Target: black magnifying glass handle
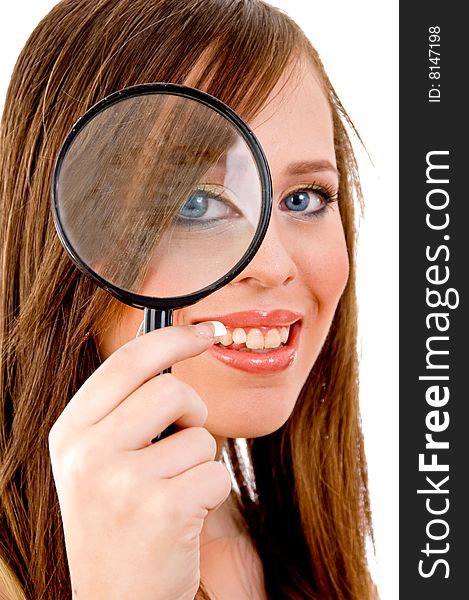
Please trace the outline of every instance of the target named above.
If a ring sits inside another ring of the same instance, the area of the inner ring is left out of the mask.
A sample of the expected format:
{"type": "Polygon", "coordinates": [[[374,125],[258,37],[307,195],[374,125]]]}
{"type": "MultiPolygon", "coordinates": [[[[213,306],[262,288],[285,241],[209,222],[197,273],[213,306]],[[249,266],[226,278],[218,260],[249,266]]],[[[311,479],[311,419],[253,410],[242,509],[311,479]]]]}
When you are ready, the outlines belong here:
{"type": "MultiPolygon", "coordinates": [[[[148,333],[154,330],[173,325],[173,309],[167,309],[157,310],[159,309],[144,308],[144,334],[148,333]]],[[[170,435],[176,431],[175,425],[171,425],[150,441],[154,443],[170,435]]],[[[159,374],[171,373],[171,367],[169,367],[159,374]]]]}
{"type": "MultiPolygon", "coordinates": [[[[144,308],[144,333],[148,333],[154,330],[173,325],[173,309],[161,309],[161,310],[149,308],[144,308]]],[[[162,372],[165,373],[171,373],[171,367],[162,372]]]]}

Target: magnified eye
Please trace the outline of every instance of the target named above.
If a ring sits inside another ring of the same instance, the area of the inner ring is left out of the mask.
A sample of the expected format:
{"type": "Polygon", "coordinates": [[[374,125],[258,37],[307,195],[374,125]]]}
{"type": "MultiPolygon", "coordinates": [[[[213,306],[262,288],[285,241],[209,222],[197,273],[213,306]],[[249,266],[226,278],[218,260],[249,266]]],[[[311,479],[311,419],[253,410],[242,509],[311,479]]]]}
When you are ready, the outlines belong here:
{"type": "Polygon", "coordinates": [[[185,204],[180,211],[180,215],[185,218],[200,218],[206,214],[209,206],[209,199],[205,192],[197,191],[185,204]]]}
{"type": "Polygon", "coordinates": [[[306,187],[292,192],[286,196],[280,205],[280,210],[289,212],[292,217],[305,219],[310,218],[315,218],[320,216],[324,213],[331,203],[337,200],[336,194],[331,190],[315,185],[310,187],[306,187]]]}
{"type": "Polygon", "coordinates": [[[222,195],[222,191],[212,187],[207,189],[200,188],[196,189],[180,210],[177,222],[178,226],[185,226],[190,228],[212,226],[217,222],[241,216],[230,201],[222,195]]]}

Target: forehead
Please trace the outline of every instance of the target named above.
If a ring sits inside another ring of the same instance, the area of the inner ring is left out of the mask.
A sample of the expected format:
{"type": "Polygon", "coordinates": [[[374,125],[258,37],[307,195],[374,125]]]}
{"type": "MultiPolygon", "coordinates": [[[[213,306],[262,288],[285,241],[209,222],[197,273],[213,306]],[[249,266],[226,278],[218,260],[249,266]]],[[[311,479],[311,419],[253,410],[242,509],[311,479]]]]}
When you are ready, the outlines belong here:
{"type": "Polygon", "coordinates": [[[292,69],[286,71],[257,115],[248,123],[261,143],[273,171],[283,166],[286,160],[290,163],[323,160],[327,160],[336,166],[332,117],[330,107],[313,66],[304,61],[292,69]]]}

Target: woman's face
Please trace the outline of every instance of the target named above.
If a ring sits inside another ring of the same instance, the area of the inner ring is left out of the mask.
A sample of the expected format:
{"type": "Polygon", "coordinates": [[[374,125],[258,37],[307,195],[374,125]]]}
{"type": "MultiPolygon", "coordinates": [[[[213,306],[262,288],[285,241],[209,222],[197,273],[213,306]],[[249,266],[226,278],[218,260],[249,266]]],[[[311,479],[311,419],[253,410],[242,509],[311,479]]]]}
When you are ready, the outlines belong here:
{"type": "MultiPolygon", "coordinates": [[[[274,193],[272,217],[267,234],[257,254],[245,270],[226,286],[194,305],[174,312],[175,325],[190,324],[207,320],[221,320],[228,329],[228,336],[204,354],[174,365],[173,373],[196,390],[208,406],[207,429],[216,437],[254,437],[268,434],[282,426],[289,416],[326,338],[336,307],[347,281],[349,265],[347,251],[337,198],[338,185],[331,113],[313,69],[305,64],[279,82],[261,111],[249,124],[263,147],[271,169],[274,193]]],[[[134,337],[142,319],[141,310],[127,308],[120,324],[109,331],[100,342],[100,349],[103,359],[134,337]]]]}

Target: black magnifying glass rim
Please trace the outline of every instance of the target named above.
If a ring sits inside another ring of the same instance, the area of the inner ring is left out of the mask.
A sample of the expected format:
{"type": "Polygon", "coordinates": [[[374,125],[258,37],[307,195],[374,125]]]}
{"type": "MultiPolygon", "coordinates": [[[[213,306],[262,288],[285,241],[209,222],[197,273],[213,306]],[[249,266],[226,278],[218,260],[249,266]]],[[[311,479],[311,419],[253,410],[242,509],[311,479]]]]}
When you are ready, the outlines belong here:
{"type": "Polygon", "coordinates": [[[91,107],[75,124],[67,136],[59,152],[55,165],[52,184],[52,210],[54,223],[61,242],[76,266],[84,273],[93,278],[95,282],[123,303],[137,308],[162,309],[176,309],[189,306],[227,284],[243,271],[255,255],[265,236],[270,220],[272,208],[272,183],[269,165],[261,146],[256,137],[243,120],[228,106],[216,97],[195,88],[177,84],[155,82],[131,86],[112,93],[91,107]],[[253,155],[261,183],[262,199],[260,220],[251,243],[242,257],[225,275],[206,287],[189,294],[170,297],[153,297],[140,295],[121,288],[104,279],[84,262],[75,250],[62,225],[60,217],[58,187],[61,169],[68,151],[79,133],[96,115],[110,106],[138,95],[166,94],[192,99],[216,111],[228,120],[240,134],[253,155]]]}

